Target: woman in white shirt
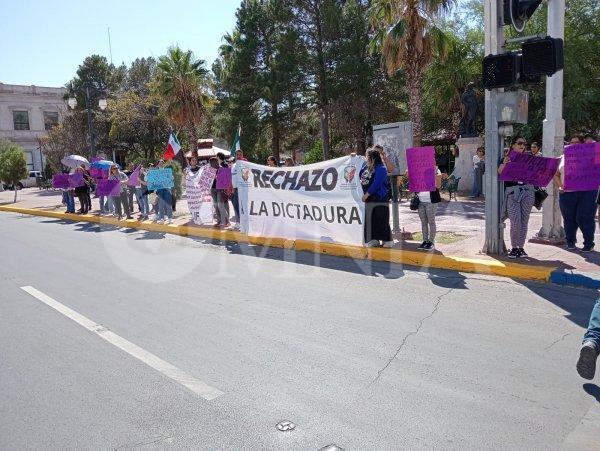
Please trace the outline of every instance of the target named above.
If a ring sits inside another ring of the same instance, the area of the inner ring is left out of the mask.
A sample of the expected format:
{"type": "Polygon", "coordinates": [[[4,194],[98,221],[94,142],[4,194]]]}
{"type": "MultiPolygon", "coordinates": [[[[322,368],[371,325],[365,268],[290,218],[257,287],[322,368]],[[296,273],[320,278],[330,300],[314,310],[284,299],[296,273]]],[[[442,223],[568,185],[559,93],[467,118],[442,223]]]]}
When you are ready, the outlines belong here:
{"type": "Polygon", "coordinates": [[[423,241],[417,249],[428,250],[435,250],[435,238],[437,230],[436,221],[436,215],[438,203],[442,200],[439,191],[442,181],[442,174],[439,169],[436,168],[436,190],[429,192],[418,192],[419,203],[418,212],[421,223],[423,237],[423,241]]]}

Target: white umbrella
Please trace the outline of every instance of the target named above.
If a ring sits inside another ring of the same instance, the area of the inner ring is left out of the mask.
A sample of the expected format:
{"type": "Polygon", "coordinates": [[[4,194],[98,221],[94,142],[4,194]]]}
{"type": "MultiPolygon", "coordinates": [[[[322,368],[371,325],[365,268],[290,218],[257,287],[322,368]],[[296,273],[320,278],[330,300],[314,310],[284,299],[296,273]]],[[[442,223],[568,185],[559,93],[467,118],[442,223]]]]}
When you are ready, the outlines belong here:
{"type": "Polygon", "coordinates": [[[70,156],[65,156],[61,161],[62,164],[70,168],[76,168],[81,166],[82,164],[89,168],[90,164],[88,160],[85,157],[77,155],[68,155],[70,156]]]}

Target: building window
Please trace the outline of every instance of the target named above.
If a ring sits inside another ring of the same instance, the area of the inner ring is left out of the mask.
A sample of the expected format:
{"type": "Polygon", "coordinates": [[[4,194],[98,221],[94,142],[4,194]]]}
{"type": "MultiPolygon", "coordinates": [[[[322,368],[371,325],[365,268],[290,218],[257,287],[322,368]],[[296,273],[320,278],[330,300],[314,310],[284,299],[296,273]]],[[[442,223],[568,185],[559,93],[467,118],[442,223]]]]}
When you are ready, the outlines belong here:
{"type": "Polygon", "coordinates": [[[29,121],[28,111],[13,111],[13,116],[14,130],[30,130],[29,121]]]}
{"type": "Polygon", "coordinates": [[[28,170],[31,171],[35,169],[34,165],[33,152],[31,151],[24,151],[24,155],[25,157],[28,170]]]}
{"type": "Polygon", "coordinates": [[[44,122],[45,130],[51,130],[54,126],[58,125],[58,112],[52,112],[46,111],[42,114],[44,114],[44,122]]]}

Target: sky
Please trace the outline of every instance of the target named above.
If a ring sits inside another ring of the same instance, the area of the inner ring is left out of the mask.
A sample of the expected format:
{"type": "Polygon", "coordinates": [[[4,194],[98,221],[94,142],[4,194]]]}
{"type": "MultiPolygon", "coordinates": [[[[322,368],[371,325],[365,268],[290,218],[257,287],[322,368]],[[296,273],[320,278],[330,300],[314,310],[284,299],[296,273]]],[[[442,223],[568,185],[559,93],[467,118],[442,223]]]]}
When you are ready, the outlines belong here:
{"type": "Polygon", "coordinates": [[[92,54],[105,55],[110,62],[108,28],[110,32],[113,64],[119,65],[123,62],[127,65],[136,58],[152,56],[156,58],[165,53],[169,46],[176,45],[193,51],[196,58],[205,60],[209,70],[216,57],[224,34],[231,31],[235,24],[235,13],[241,0],[53,0],[0,0],[0,83],[45,86],[62,86],[75,76],[76,69],[86,57],[92,54]]]}

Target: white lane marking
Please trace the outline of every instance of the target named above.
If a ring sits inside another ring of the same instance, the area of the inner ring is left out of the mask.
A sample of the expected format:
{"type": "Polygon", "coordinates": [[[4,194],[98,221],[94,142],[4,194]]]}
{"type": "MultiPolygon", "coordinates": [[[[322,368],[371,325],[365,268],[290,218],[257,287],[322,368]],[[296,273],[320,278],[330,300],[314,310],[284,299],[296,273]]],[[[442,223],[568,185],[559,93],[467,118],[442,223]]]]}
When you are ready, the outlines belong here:
{"type": "Polygon", "coordinates": [[[103,339],[161,373],[182,385],[207,400],[211,400],[216,398],[225,393],[197,379],[176,367],[114,333],[84,316],[71,309],[31,286],[25,286],[20,288],[37,299],[90,331],[95,333],[103,339]]]}

